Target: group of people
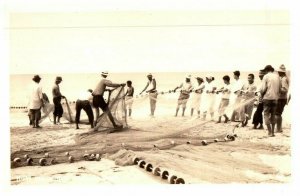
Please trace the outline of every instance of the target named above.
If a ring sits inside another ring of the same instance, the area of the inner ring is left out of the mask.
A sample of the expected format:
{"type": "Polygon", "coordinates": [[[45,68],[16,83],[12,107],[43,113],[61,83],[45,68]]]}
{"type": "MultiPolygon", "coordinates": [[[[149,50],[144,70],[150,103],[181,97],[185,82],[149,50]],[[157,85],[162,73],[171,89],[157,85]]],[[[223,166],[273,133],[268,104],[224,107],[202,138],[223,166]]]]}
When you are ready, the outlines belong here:
{"type": "MultiPolygon", "coordinates": [[[[48,98],[44,92],[43,94],[42,88],[39,84],[42,78],[38,75],[36,75],[32,78],[33,82],[29,97],[28,110],[28,114],[30,122],[30,126],[31,124],[33,128],[42,128],[39,124],[41,117],[41,110],[47,102],[49,102],[48,98]]],[[[61,94],[60,90],[59,85],[62,81],[62,77],[58,76],[55,81],[53,88],[52,87],[52,92],[54,107],[53,118],[54,116],[54,124],[60,124],[60,117],[61,119],[63,113],[63,109],[61,103],[61,99],[66,97],[61,94]]]]}
{"type": "MultiPolygon", "coordinates": [[[[240,71],[233,71],[233,83],[228,75],[223,76],[223,86],[217,87],[214,76],[208,76],[204,79],[196,76],[197,84],[192,86],[191,79],[191,75],[186,76],[185,81],[178,86],[174,88],[173,92],[180,88],[175,115],[178,116],[178,112],[182,107],[182,116],[184,116],[187,104],[190,98],[191,112],[191,117],[196,110],[199,118],[202,111],[203,121],[209,113],[212,120],[214,117],[214,113],[218,113],[218,119],[216,123],[221,123],[222,117],[224,117],[224,123],[230,121],[237,122],[241,122],[242,126],[246,126],[251,118],[254,106],[256,106],[256,110],[253,116],[253,129],[263,129],[263,113],[269,136],[274,136],[275,125],[277,125],[277,132],[282,132],[282,115],[284,108],[288,103],[289,79],[287,78],[285,65],[281,65],[276,73],[272,65],[267,65],[265,68],[259,71],[260,85],[255,85],[254,81],[255,77],[253,73],[248,75],[248,82],[244,84],[240,79],[240,71]],[[216,110],[216,97],[219,93],[221,100],[216,110]],[[228,108],[232,108],[232,113],[229,115],[228,108]]],[[[132,113],[132,106],[134,98],[134,88],[130,80],[126,83],[116,84],[107,79],[109,72],[101,72],[101,79],[96,86],[94,90],[89,89],[83,94],[79,96],[76,102],[76,116],[75,118],[76,128],[79,129],[80,114],[82,109],[87,113],[91,127],[93,128],[100,113],[99,108],[106,113],[108,117],[115,129],[122,129],[122,125],[116,124],[109,107],[104,98],[104,92],[118,87],[127,85],[127,89],[123,98],[125,99],[125,112],[130,118],[132,113]],[[94,113],[92,107],[94,107],[96,115],[94,119],[94,113]]],[[[40,111],[44,104],[42,93],[42,89],[39,85],[41,78],[37,74],[33,78],[34,84],[32,88],[31,97],[29,105],[29,114],[31,123],[34,128],[39,128],[40,111]]],[[[59,124],[63,113],[63,108],[60,100],[65,98],[60,91],[59,85],[62,81],[62,77],[57,76],[52,91],[54,107],[53,117],[54,117],[53,124],[59,124]]],[[[146,92],[149,96],[150,104],[150,116],[153,117],[155,112],[157,99],[158,95],[156,81],[150,72],[147,76],[148,81],[145,87],[140,93],[146,92]]]]}
{"type": "Polygon", "coordinates": [[[214,81],[215,80],[213,76],[206,76],[206,82],[200,77],[196,77],[197,83],[195,87],[191,83],[191,76],[189,75],[185,78],[185,82],[176,87],[174,90],[180,89],[180,93],[177,104],[175,116],[177,116],[181,105],[182,109],[182,116],[184,116],[187,103],[191,98],[191,116],[193,116],[194,110],[197,110],[198,116],[200,119],[200,111],[202,111],[203,118],[201,119],[205,120],[208,112],[213,120],[214,118],[214,112],[218,113],[218,119],[216,123],[221,123],[222,117],[224,117],[224,124],[229,121],[242,123],[242,127],[247,125],[249,120],[251,119],[254,106],[256,106],[256,110],[253,116],[253,129],[264,129],[263,124],[263,116],[268,130],[268,136],[274,137],[275,126],[277,132],[282,132],[282,115],[284,108],[288,103],[290,96],[288,96],[289,88],[289,80],[286,74],[286,68],[282,63],[277,71],[270,65],[259,71],[260,84],[256,85],[254,82],[255,77],[253,73],[248,74],[248,82],[244,84],[240,79],[240,71],[234,71],[233,76],[234,80],[231,84],[230,77],[227,75],[223,76],[223,84],[219,89],[214,81]],[[220,102],[216,110],[216,96],[220,93],[220,102]],[[232,111],[230,115],[228,111],[232,111]]]}

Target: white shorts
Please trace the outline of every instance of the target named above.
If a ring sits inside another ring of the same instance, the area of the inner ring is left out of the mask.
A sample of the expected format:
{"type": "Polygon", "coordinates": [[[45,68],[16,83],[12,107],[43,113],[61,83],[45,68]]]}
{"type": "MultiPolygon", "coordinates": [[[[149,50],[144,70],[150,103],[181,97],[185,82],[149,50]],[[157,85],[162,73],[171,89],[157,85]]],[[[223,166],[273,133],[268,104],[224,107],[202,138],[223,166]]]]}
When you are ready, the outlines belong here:
{"type": "Polygon", "coordinates": [[[192,97],[191,106],[191,108],[198,109],[200,108],[200,105],[202,94],[196,93],[194,93],[192,97]]]}
{"type": "Polygon", "coordinates": [[[133,97],[131,96],[126,96],[125,99],[125,103],[126,109],[128,106],[128,109],[132,109],[133,99],[133,97]]]}

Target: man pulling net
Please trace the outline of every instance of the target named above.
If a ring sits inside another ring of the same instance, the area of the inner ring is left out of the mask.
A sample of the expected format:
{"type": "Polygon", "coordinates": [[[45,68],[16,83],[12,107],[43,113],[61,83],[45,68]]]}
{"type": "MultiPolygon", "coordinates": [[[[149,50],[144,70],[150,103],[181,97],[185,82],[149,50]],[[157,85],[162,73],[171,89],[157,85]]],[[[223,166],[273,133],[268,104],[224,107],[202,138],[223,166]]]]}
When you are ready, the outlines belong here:
{"type": "MultiPolygon", "coordinates": [[[[96,119],[94,131],[98,130],[101,126],[103,127],[105,122],[106,116],[105,116],[106,114],[116,131],[116,129],[118,130],[123,128],[123,125],[120,125],[116,124],[114,116],[112,114],[111,109],[116,102],[110,103],[111,104],[106,103],[103,96],[105,91],[109,91],[110,90],[105,87],[122,87],[122,91],[125,84],[125,83],[120,84],[112,83],[110,80],[106,79],[108,75],[108,72],[102,72],[101,75],[102,79],[100,81],[97,85],[92,94],[93,96],[93,104],[96,110],[96,119]],[[99,113],[99,107],[102,109],[103,113],[100,117],[99,113]]],[[[109,95],[108,101],[110,101],[110,97],[109,95]]]]}

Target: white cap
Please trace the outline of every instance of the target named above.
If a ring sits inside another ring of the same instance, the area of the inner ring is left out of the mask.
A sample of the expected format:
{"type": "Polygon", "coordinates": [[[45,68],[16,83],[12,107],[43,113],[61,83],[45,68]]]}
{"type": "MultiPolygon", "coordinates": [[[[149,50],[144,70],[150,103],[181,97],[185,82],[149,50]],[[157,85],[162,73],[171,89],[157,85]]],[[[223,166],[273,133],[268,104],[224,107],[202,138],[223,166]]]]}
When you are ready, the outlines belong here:
{"type": "Polygon", "coordinates": [[[108,76],[108,72],[106,71],[102,72],[101,75],[103,75],[108,76]]]}
{"type": "Polygon", "coordinates": [[[187,75],[186,77],[187,79],[191,79],[191,75],[187,75]]]}

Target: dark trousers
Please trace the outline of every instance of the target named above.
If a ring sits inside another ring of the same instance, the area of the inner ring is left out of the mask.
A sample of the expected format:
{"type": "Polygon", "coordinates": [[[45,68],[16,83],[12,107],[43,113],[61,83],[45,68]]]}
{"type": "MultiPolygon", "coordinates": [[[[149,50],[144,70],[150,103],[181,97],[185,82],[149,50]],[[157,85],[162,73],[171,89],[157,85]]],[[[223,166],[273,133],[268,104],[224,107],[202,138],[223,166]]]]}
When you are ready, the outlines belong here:
{"type": "Polygon", "coordinates": [[[32,125],[37,126],[39,121],[41,118],[41,110],[39,109],[30,109],[29,112],[30,125],[32,125]]]}
{"type": "Polygon", "coordinates": [[[76,115],[75,120],[76,124],[79,124],[80,120],[80,115],[82,108],[85,111],[88,117],[90,123],[92,126],[94,119],[94,117],[92,108],[88,100],[77,100],[76,103],[76,115]]]}
{"type": "Polygon", "coordinates": [[[275,124],[276,122],[275,115],[277,103],[277,100],[263,100],[264,108],[264,120],[266,125],[275,124]]]}
{"type": "Polygon", "coordinates": [[[252,124],[256,125],[261,124],[262,126],[263,122],[263,110],[264,106],[263,108],[263,103],[259,103],[255,112],[253,116],[253,120],[252,124]]]}
{"type": "Polygon", "coordinates": [[[276,115],[280,115],[281,116],[284,110],[284,108],[287,102],[287,99],[278,99],[275,113],[276,115]]]}
{"type": "Polygon", "coordinates": [[[54,108],[54,113],[53,111],[54,116],[58,116],[59,118],[62,117],[63,111],[62,105],[61,102],[61,97],[55,97],[53,98],[54,108]]]}

